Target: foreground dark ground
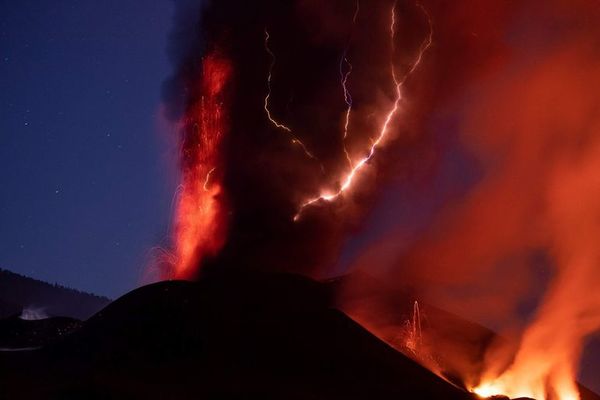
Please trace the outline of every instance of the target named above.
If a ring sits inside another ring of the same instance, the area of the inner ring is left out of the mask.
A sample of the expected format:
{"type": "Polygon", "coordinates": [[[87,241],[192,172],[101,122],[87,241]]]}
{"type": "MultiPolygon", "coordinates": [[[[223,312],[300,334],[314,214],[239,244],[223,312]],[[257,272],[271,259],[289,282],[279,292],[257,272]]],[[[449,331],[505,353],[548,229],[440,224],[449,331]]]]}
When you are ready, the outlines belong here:
{"type": "MultiPolygon", "coordinates": [[[[70,398],[93,399],[134,398],[155,399],[383,399],[474,399],[472,395],[438,377],[384,343],[339,311],[333,309],[327,286],[292,275],[237,274],[235,279],[215,277],[196,283],[178,281],[164,282],[144,287],[125,295],[85,322],[73,333],[56,337],[41,349],[15,352],[0,352],[0,399],[61,399],[70,398]]],[[[596,399],[592,394],[584,394],[585,399],[596,399]]]]}

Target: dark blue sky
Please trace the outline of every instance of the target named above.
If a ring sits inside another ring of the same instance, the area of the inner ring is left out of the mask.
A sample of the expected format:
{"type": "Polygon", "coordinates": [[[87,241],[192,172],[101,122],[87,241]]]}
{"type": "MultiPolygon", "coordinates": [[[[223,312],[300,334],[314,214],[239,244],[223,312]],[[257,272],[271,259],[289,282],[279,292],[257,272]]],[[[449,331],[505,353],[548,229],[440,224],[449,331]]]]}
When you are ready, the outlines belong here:
{"type": "Polygon", "coordinates": [[[176,182],[167,133],[159,129],[160,89],[171,68],[166,52],[167,35],[171,27],[172,5],[170,1],[119,0],[97,1],[2,1],[0,8],[0,267],[43,280],[113,297],[120,295],[138,284],[151,247],[160,242],[168,230],[171,200],[176,182]]]}

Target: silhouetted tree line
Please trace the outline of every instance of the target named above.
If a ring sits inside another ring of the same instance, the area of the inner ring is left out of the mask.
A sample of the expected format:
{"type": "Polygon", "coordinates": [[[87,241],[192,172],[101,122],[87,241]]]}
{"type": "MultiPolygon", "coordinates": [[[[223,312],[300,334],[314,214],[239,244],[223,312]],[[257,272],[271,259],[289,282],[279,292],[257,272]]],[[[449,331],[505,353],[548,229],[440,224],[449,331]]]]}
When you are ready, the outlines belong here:
{"type": "Polygon", "coordinates": [[[110,303],[110,299],[63,286],[57,283],[48,283],[20,275],[0,268],[0,318],[20,313],[22,309],[27,307],[42,309],[48,316],[66,316],[81,319],[86,319],[110,303]]]}

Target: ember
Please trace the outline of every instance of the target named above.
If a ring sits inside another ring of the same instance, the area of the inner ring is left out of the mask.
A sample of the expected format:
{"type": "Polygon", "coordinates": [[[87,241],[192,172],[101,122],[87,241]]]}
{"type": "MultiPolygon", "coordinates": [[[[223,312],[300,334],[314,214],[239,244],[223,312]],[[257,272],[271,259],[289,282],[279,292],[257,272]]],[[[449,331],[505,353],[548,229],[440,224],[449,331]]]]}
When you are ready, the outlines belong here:
{"type": "Polygon", "coordinates": [[[205,257],[214,256],[222,247],[225,237],[224,208],[221,191],[222,190],[219,149],[227,129],[226,120],[226,110],[223,104],[224,92],[231,73],[229,62],[216,51],[205,56],[202,63],[202,74],[199,83],[201,87],[199,98],[189,106],[181,124],[182,140],[182,164],[183,174],[182,191],[179,197],[175,217],[175,254],[174,277],[183,278],[192,276],[205,257]]]}

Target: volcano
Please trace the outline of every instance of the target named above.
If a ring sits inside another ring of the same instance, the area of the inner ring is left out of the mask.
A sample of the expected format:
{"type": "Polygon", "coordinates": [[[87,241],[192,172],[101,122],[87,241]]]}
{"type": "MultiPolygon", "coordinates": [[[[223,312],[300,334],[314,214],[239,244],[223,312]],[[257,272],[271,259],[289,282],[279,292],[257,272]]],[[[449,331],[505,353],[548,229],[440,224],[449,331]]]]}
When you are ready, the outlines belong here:
{"type": "MultiPolygon", "coordinates": [[[[22,316],[33,313],[35,301],[20,297],[22,290],[13,284],[6,303],[0,296],[0,313],[13,316],[0,325],[0,398],[289,399],[472,399],[483,396],[561,400],[598,399],[575,380],[585,374],[586,344],[600,333],[600,253],[595,239],[600,236],[600,45],[598,0],[503,1],[377,0],[183,0],[174,2],[173,26],[166,47],[173,69],[162,85],[160,124],[174,135],[173,157],[179,162],[169,232],[146,265],[144,281],[163,281],[133,291],[84,321],[59,317],[81,317],[105,299],[89,299],[89,305],[50,320],[16,316],[15,306],[24,305],[22,316]]],[[[118,219],[129,227],[138,215],[132,212],[118,219]]],[[[72,276],[93,272],[80,266],[72,276]]],[[[117,247],[120,235],[107,231],[117,247]]],[[[152,195],[141,186],[135,196],[152,195]]],[[[87,278],[109,275],[97,270],[87,278]]]]}
{"type": "MultiPolygon", "coordinates": [[[[36,350],[0,353],[0,398],[13,399],[115,398],[182,399],[195,398],[218,399],[266,398],[277,399],[407,399],[475,399],[474,395],[432,373],[374,336],[343,313],[333,307],[332,285],[289,274],[238,273],[208,277],[197,282],[166,281],[139,288],[117,300],[83,323],[80,329],[36,350]]],[[[600,398],[582,389],[582,398],[592,400],[600,398]]]]}

